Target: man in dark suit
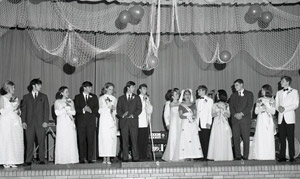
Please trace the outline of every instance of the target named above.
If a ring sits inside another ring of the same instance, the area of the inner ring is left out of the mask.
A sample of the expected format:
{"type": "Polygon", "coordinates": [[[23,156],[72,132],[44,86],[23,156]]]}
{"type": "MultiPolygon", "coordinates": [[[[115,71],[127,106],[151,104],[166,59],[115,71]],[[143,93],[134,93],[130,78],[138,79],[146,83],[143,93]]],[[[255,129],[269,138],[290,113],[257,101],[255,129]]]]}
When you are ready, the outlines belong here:
{"type": "Polygon", "coordinates": [[[95,135],[97,118],[99,117],[99,113],[98,112],[99,106],[98,99],[96,95],[91,93],[92,89],[92,83],[88,81],[86,81],[82,83],[82,87],[81,87],[83,91],[79,94],[75,96],[75,101],[74,99],[76,114],[76,119],[77,133],[79,149],[79,159],[80,163],[85,163],[87,159],[89,163],[93,163],[94,149],[94,137],[95,135]]]}
{"type": "Polygon", "coordinates": [[[249,153],[249,149],[250,141],[249,142],[251,123],[251,111],[253,104],[253,93],[244,89],[244,83],[242,79],[238,79],[234,81],[234,85],[236,90],[236,92],[231,95],[229,104],[230,106],[230,110],[232,117],[232,125],[233,137],[234,145],[235,159],[238,160],[242,159],[241,158],[240,143],[240,137],[242,137],[243,143],[243,158],[244,160],[248,160],[249,153]]]}
{"type": "Polygon", "coordinates": [[[142,104],[141,100],[139,96],[133,93],[135,90],[135,84],[133,81],[129,81],[124,88],[124,93],[125,94],[120,97],[119,97],[117,105],[117,115],[120,120],[119,119],[119,124],[121,132],[123,155],[123,162],[128,162],[128,154],[129,148],[128,150],[129,142],[129,136],[130,136],[132,151],[132,155],[133,161],[137,161],[139,160],[137,136],[138,134],[138,117],[139,115],[142,111],[142,104]]]}
{"type": "Polygon", "coordinates": [[[31,165],[33,157],[34,147],[34,143],[35,137],[37,137],[39,148],[39,164],[45,164],[45,143],[46,129],[44,129],[48,126],[49,118],[49,104],[47,95],[40,92],[42,85],[42,81],[39,79],[32,79],[28,87],[29,93],[23,96],[23,99],[21,107],[21,111],[22,111],[21,115],[23,126],[25,130],[26,138],[26,154],[25,165],[31,165]]]}

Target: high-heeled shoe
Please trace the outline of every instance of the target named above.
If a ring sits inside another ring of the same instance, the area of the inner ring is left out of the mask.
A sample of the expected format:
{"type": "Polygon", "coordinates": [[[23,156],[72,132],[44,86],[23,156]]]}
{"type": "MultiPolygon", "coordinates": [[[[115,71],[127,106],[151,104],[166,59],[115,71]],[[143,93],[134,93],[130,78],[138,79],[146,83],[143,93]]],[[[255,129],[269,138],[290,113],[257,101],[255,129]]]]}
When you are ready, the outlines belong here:
{"type": "Polygon", "coordinates": [[[10,168],[10,165],[4,164],[3,167],[7,169],[8,168],[10,168]]]}
{"type": "Polygon", "coordinates": [[[11,165],[10,166],[10,167],[15,168],[16,168],[18,167],[14,164],[13,164],[11,165]]]}

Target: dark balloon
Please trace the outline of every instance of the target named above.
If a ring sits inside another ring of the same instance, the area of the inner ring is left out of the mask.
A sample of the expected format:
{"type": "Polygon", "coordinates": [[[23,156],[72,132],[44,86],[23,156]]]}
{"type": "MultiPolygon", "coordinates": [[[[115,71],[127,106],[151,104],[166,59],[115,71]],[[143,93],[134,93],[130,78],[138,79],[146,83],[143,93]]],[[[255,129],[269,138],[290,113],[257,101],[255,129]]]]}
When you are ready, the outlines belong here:
{"type": "Polygon", "coordinates": [[[137,5],[134,6],[130,8],[129,8],[128,12],[129,11],[132,17],[136,19],[141,20],[144,14],[144,10],[141,6],[137,5]]]}
{"type": "Polygon", "coordinates": [[[260,18],[258,21],[259,22],[257,22],[259,27],[263,29],[268,27],[269,25],[269,23],[267,23],[263,22],[260,18]]]}
{"type": "Polygon", "coordinates": [[[256,19],[251,17],[250,16],[247,12],[244,17],[245,22],[247,22],[249,24],[253,24],[257,21],[257,17],[256,19]]]}
{"type": "Polygon", "coordinates": [[[143,74],[145,74],[147,76],[151,76],[153,74],[154,70],[155,69],[150,69],[152,70],[142,70],[143,74]]]}
{"type": "Polygon", "coordinates": [[[231,59],[231,55],[230,52],[226,51],[222,51],[219,56],[220,58],[223,62],[227,62],[231,59]]]}
{"type": "Polygon", "coordinates": [[[214,63],[214,66],[216,70],[221,71],[225,69],[226,65],[226,63],[214,63]]]}
{"type": "Polygon", "coordinates": [[[117,28],[120,30],[122,30],[126,28],[127,26],[127,24],[124,24],[119,21],[119,18],[117,18],[115,22],[116,29],[117,28]]]}
{"type": "Polygon", "coordinates": [[[138,23],[142,20],[138,19],[132,17],[130,21],[129,22],[130,24],[135,25],[140,24],[138,23]]]}
{"type": "Polygon", "coordinates": [[[271,22],[273,18],[273,14],[271,12],[267,11],[265,12],[263,12],[261,16],[261,20],[265,23],[270,23],[271,22]]]}
{"type": "Polygon", "coordinates": [[[67,63],[65,65],[64,63],[63,70],[66,74],[70,75],[74,73],[76,69],[75,67],[67,63]]]}
{"type": "Polygon", "coordinates": [[[125,10],[121,12],[120,13],[118,18],[121,23],[126,24],[131,20],[131,14],[126,10],[125,10]]]}
{"type": "Polygon", "coordinates": [[[256,4],[255,5],[251,5],[247,13],[251,18],[256,19],[260,17],[262,12],[262,10],[260,6],[261,5],[256,4]]]}

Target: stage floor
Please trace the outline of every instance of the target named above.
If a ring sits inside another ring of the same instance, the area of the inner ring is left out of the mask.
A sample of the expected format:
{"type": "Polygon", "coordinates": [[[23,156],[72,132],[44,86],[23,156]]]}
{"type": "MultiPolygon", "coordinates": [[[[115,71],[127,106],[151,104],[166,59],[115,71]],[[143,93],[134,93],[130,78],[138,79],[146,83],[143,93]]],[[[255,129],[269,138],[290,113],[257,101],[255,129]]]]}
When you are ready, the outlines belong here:
{"type": "Polygon", "coordinates": [[[45,165],[38,165],[34,164],[30,166],[6,169],[0,169],[0,178],[11,178],[26,179],[33,178],[37,179],[68,178],[147,178],[152,179],[156,178],[160,179],[175,178],[203,178],[207,179],[220,178],[279,178],[300,178],[300,159],[296,159],[296,162],[292,163],[288,162],[279,163],[275,161],[257,161],[253,160],[241,161],[222,161],[218,162],[212,161],[196,161],[174,162],[155,161],[139,162],[129,162],[123,163],[119,162],[115,162],[111,165],[103,164],[100,161],[92,164],[79,164],[55,165],[52,163],[48,163],[45,165]]]}

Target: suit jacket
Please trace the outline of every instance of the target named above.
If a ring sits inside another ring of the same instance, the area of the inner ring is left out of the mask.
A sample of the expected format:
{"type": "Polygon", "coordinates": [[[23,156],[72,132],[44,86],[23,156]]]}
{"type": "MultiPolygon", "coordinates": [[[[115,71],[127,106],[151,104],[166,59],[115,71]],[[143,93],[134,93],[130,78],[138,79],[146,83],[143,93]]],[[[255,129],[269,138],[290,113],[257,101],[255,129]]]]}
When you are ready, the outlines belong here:
{"type": "Polygon", "coordinates": [[[279,106],[283,106],[285,109],[286,110],[282,113],[279,112],[278,119],[278,124],[281,124],[284,116],[285,120],[285,122],[288,124],[294,124],[295,122],[295,110],[298,108],[299,104],[299,95],[297,89],[295,89],[289,88],[287,92],[285,92],[282,90],[278,91],[276,95],[275,102],[276,100],[276,110],[277,108],[277,111],[279,106]],[[286,93],[286,95],[284,98],[284,93],[286,93]]]}
{"type": "Polygon", "coordinates": [[[206,129],[207,128],[206,125],[207,123],[211,125],[212,123],[212,114],[213,100],[207,96],[204,96],[204,99],[198,99],[196,100],[197,116],[197,121],[200,121],[200,125],[202,129],[206,129]]]}
{"type": "Polygon", "coordinates": [[[120,128],[123,128],[126,123],[130,123],[130,127],[138,128],[138,117],[139,115],[142,111],[142,104],[141,100],[139,96],[135,94],[132,94],[131,100],[127,100],[127,96],[125,95],[121,95],[123,96],[119,97],[117,105],[117,116],[120,120],[119,121],[120,128]],[[128,111],[128,113],[126,117],[122,119],[122,115],[127,111],[128,111]],[[133,118],[126,118],[131,115],[133,115],[133,118]]]}
{"type": "Polygon", "coordinates": [[[249,91],[244,89],[244,93],[243,91],[244,96],[239,96],[238,92],[236,92],[231,95],[229,103],[230,107],[230,112],[232,115],[233,116],[237,113],[243,112],[242,113],[245,115],[241,118],[243,119],[243,118],[247,119],[251,119],[251,108],[252,110],[254,100],[253,93],[249,91]]]}
{"type": "Polygon", "coordinates": [[[35,100],[31,92],[23,96],[23,100],[21,106],[21,113],[22,123],[25,123],[29,126],[34,124],[32,123],[37,123],[41,127],[44,122],[48,123],[49,121],[49,104],[47,95],[43,94],[44,93],[39,92],[35,100]]]}
{"type": "Polygon", "coordinates": [[[85,99],[83,93],[76,95],[75,98],[74,102],[76,113],[76,118],[77,120],[88,119],[99,117],[99,113],[98,112],[99,108],[99,104],[97,96],[95,94],[89,93],[89,97],[87,101],[85,99]],[[86,112],[84,114],[83,109],[87,104],[91,109],[92,111],[92,113],[86,112]]]}

